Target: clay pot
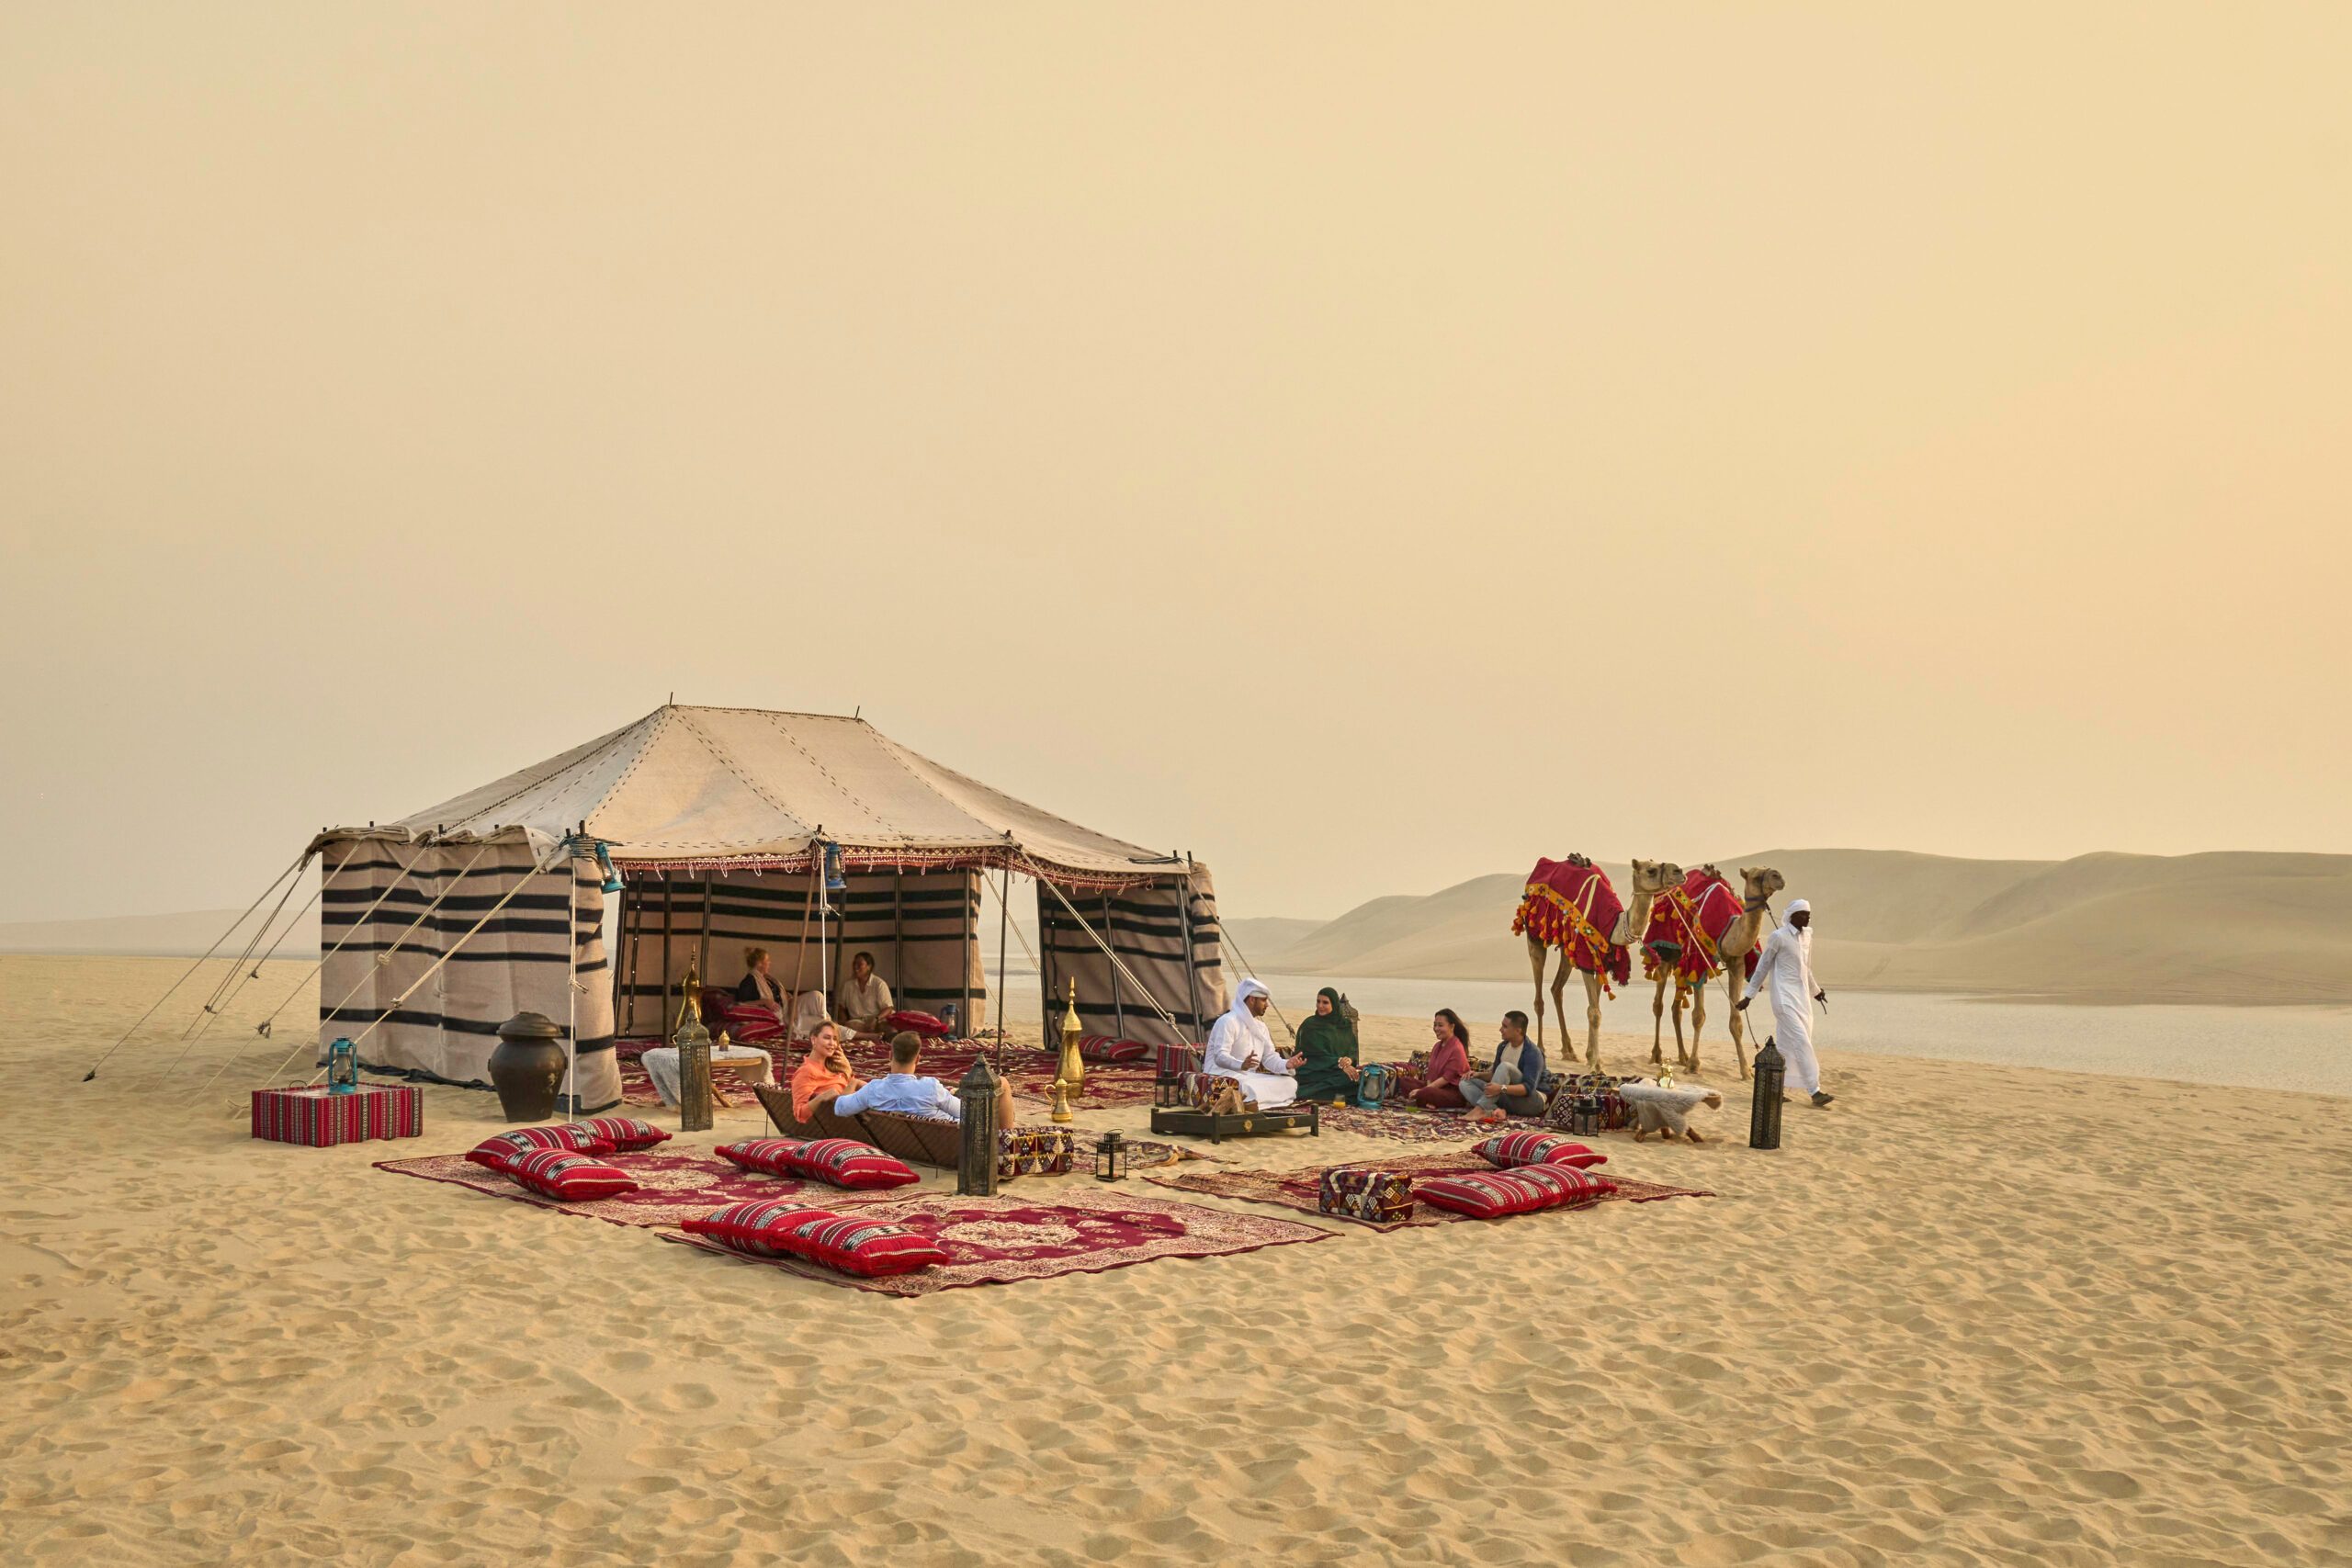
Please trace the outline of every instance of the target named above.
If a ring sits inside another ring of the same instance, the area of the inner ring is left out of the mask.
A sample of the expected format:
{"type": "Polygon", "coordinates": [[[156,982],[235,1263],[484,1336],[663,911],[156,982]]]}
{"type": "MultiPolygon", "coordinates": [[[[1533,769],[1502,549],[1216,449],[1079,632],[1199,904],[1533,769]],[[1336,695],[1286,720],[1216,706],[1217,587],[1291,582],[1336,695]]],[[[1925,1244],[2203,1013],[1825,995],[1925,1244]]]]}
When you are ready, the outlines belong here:
{"type": "Polygon", "coordinates": [[[504,1118],[508,1122],[538,1122],[552,1119],[566,1065],[560,1026],[544,1014],[523,1010],[499,1028],[500,1043],[488,1058],[488,1073],[499,1095],[504,1118]]]}

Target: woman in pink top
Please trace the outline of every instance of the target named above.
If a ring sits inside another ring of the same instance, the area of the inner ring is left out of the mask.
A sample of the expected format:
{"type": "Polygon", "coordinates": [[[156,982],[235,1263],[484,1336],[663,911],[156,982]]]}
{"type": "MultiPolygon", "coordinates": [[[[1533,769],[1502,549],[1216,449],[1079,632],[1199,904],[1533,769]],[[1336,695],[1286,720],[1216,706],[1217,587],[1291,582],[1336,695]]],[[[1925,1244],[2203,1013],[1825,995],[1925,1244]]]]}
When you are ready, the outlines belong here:
{"type": "Polygon", "coordinates": [[[1412,1096],[1414,1102],[1427,1109],[1465,1110],[1467,1102],[1455,1086],[1469,1070],[1468,1031],[1452,1009],[1440,1009],[1431,1020],[1435,1043],[1431,1050],[1426,1084],[1412,1096]]]}

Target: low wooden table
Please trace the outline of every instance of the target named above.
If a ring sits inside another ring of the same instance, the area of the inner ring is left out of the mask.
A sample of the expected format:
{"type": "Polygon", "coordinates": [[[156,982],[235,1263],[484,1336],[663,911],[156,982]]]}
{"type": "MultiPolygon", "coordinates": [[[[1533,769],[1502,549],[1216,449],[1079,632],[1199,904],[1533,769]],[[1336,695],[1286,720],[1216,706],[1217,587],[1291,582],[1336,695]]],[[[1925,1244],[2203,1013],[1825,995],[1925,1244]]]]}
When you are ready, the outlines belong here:
{"type": "Polygon", "coordinates": [[[1154,1107],[1150,1116],[1150,1130],[1156,1134],[1207,1137],[1213,1143],[1221,1143],[1225,1136],[1259,1135],[1305,1127],[1311,1136],[1319,1137],[1319,1104],[1302,1102],[1270,1110],[1260,1110],[1221,1115],[1185,1107],[1154,1107]]]}

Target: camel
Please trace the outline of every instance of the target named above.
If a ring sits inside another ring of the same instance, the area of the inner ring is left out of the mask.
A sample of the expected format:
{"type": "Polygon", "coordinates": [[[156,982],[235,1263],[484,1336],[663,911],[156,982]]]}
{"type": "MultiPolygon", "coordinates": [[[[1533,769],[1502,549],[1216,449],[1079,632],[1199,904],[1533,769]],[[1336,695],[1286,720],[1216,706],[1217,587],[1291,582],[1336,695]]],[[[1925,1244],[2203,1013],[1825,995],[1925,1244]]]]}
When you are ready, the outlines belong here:
{"type": "MultiPolygon", "coordinates": [[[[1658,1020],[1666,1012],[1665,989],[1670,980],[1677,986],[1673,1012],[1677,1039],[1677,1066],[1695,1074],[1700,1070],[1700,1036],[1705,1020],[1704,1002],[1708,984],[1719,974],[1725,985],[1730,1033],[1742,1081],[1750,1077],[1739,1003],[1746,987],[1748,957],[1761,947],[1770,898],[1787,886],[1781,874],[1770,867],[1747,867],[1738,871],[1745,889],[1741,910],[1712,936],[1715,949],[1712,974],[1684,978],[1675,965],[1658,964],[1656,975],[1653,1064],[1664,1064],[1658,1020]],[[1692,1014],[1691,1031],[1687,1056],[1684,1050],[1680,1016],[1687,992],[1692,1014]]],[[[1689,875],[1682,891],[1694,897],[1708,880],[1720,880],[1720,872],[1707,864],[1689,875]]],[[[1712,923],[1705,909],[1698,909],[1702,932],[1712,923]]]]}
{"type": "MultiPolygon", "coordinates": [[[[1647,927],[1653,903],[1663,891],[1682,882],[1682,868],[1666,862],[1632,861],[1632,900],[1620,909],[1607,932],[1597,932],[1612,951],[1627,949],[1647,927]]],[[[1556,945],[1561,955],[1550,987],[1555,1009],[1562,1020],[1565,1055],[1571,1062],[1575,1056],[1566,1020],[1565,991],[1574,962],[1570,941],[1550,942],[1525,922],[1524,914],[1517,928],[1525,931],[1536,990],[1535,1008],[1538,1048],[1543,1045],[1544,975],[1547,949],[1556,945]]],[[[1610,953],[1595,954],[1596,968],[1581,970],[1587,1001],[1588,1039],[1586,1059],[1588,1071],[1600,1072],[1599,1040],[1604,968],[1609,966],[1610,953]]],[[[1585,904],[1587,914],[1598,893],[1607,895],[1607,902],[1614,903],[1614,889],[1600,868],[1583,857],[1572,854],[1562,865],[1591,871],[1585,904]]],[[[1539,863],[1539,873],[1550,863],[1539,863]]]]}

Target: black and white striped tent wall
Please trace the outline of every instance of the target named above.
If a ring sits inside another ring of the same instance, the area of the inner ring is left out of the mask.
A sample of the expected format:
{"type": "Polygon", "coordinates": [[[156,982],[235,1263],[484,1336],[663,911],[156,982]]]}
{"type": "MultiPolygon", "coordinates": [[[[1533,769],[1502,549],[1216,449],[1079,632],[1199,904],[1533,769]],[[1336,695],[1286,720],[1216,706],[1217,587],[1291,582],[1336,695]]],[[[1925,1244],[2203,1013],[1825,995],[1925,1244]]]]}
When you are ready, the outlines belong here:
{"type": "Polygon", "coordinates": [[[579,1100],[584,1110],[601,1110],[620,1101],[610,980],[602,934],[605,897],[594,861],[561,861],[540,872],[530,842],[516,833],[483,843],[427,846],[388,840],[356,839],[327,853],[322,898],[321,1045],[343,1035],[360,1040],[361,1063],[373,1070],[411,1073],[461,1085],[488,1086],[487,1062],[501,1025],[524,1010],[542,1013],[568,1032],[577,1016],[579,1100]],[[448,961],[416,985],[445,953],[448,961]]]}
{"type": "Polygon", "coordinates": [[[705,985],[732,991],[744,976],[746,946],[768,949],[774,977],[788,992],[818,988],[837,998],[853,954],[868,951],[899,1007],[936,1013],[956,1003],[969,1032],[987,1023],[989,997],[979,944],[980,872],[964,868],[851,870],[830,899],[835,915],[823,922],[821,950],[808,872],[631,872],[621,899],[614,1005],[624,1037],[667,1035],[675,1011],[673,999],[692,964],[705,985]]]}
{"type": "Polygon", "coordinates": [[[1059,897],[1042,883],[1037,889],[1046,1010],[1057,1029],[1071,981],[1075,979],[1082,1031],[1155,1044],[1197,1043],[1227,1005],[1216,897],[1208,871],[1196,865],[1187,880],[1171,879],[1109,893],[1067,890],[1059,897]],[[1124,975],[1085,928],[1090,927],[1117,952],[1124,975]],[[1137,993],[1138,985],[1148,990],[1159,1007],[1137,993]],[[1171,1028],[1161,1009],[1176,1021],[1171,1028]]]}

